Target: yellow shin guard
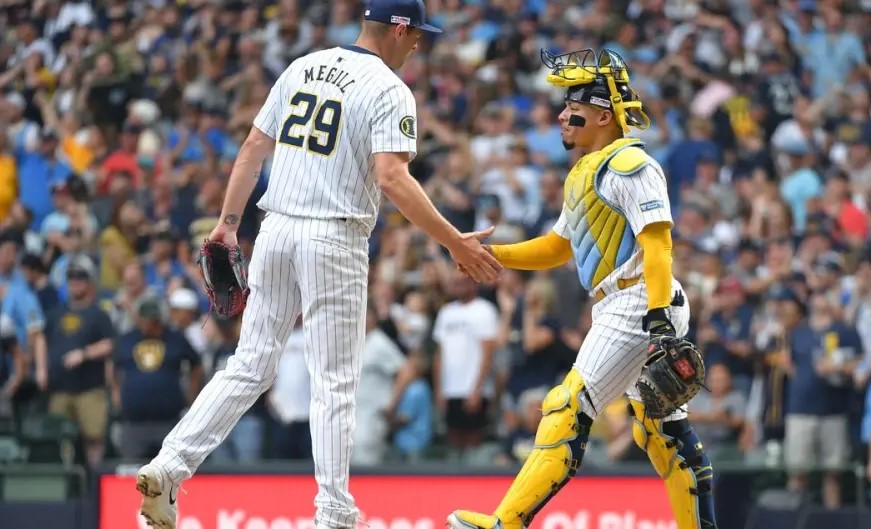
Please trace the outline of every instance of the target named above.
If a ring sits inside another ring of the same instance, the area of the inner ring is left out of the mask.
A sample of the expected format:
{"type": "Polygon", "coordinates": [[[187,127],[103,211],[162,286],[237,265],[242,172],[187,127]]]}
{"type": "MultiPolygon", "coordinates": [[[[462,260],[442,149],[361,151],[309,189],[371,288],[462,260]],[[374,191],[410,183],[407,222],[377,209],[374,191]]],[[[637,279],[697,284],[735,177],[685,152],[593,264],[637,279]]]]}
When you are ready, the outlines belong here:
{"type": "Polygon", "coordinates": [[[503,527],[510,528],[529,525],[536,514],[575,474],[580,465],[589,435],[592,419],[582,412],[579,400],[583,396],[584,384],[579,372],[573,369],[566,377],[562,384],[551,389],[543,401],[542,408],[543,417],[537,430],[534,448],[495,512],[495,516],[502,522],[503,527]]]}
{"type": "Polygon", "coordinates": [[[630,399],[630,411],[633,416],[633,436],[636,444],[646,452],[655,470],[664,481],[678,529],[705,529],[716,527],[712,516],[700,516],[700,484],[708,496],[710,491],[711,468],[709,464],[705,466],[695,465],[691,466],[684,455],[690,450],[697,451],[700,455],[702,449],[700,445],[684,448],[681,442],[675,437],[670,436],[663,431],[663,421],[652,419],[646,416],[645,407],[642,403],[630,399]]]}

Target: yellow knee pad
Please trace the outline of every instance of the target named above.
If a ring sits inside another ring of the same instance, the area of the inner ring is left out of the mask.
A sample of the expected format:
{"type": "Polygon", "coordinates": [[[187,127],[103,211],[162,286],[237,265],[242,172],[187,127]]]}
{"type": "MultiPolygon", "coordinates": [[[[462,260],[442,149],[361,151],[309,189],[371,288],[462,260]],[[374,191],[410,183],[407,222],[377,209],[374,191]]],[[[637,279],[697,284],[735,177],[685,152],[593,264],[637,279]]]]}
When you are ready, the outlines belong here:
{"type": "MultiPolygon", "coordinates": [[[[579,371],[572,369],[561,384],[551,389],[547,394],[542,404],[542,419],[537,431],[535,439],[535,448],[547,448],[570,442],[577,439],[583,433],[589,434],[588,429],[585,433],[577,417],[582,413],[580,402],[581,394],[584,389],[584,383],[579,371]]],[[[586,444],[586,438],[580,448],[585,450],[586,444]]]]}
{"type": "Polygon", "coordinates": [[[589,435],[592,419],[581,412],[580,399],[585,385],[579,372],[573,369],[560,385],[549,390],[542,404],[542,419],[536,433],[534,448],[495,513],[504,526],[529,526],[534,516],[565,484],[578,471],[589,435]]]}
{"type": "Polygon", "coordinates": [[[652,419],[646,416],[644,404],[630,399],[630,411],[633,416],[633,436],[637,445],[646,452],[655,470],[665,483],[669,500],[673,510],[678,529],[701,529],[697,491],[698,485],[696,475],[679,452],[679,444],[677,440],[664,434],[662,428],[662,421],[652,419]]]}

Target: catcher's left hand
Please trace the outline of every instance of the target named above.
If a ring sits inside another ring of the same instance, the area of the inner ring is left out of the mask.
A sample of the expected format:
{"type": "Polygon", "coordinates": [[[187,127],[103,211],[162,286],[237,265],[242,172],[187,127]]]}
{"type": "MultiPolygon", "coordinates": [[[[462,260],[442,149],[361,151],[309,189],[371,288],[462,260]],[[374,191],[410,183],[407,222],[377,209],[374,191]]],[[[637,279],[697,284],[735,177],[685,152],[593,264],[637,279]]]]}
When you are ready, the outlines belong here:
{"type": "Polygon", "coordinates": [[[662,308],[648,314],[643,325],[651,334],[648,356],[636,385],[649,417],[656,419],[663,419],[687,403],[704,387],[705,369],[701,354],[696,345],[684,338],[676,338],[673,326],[666,316],[662,308]]]}
{"type": "Polygon", "coordinates": [[[241,248],[237,245],[230,246],[222,242],[206,239],[201,247],[198,262],[209,299],[216,312],[221,316],[232,317],[242,312],[246,304],[248,295],[250,291],[247,282],[247,273],[241,248]]]}

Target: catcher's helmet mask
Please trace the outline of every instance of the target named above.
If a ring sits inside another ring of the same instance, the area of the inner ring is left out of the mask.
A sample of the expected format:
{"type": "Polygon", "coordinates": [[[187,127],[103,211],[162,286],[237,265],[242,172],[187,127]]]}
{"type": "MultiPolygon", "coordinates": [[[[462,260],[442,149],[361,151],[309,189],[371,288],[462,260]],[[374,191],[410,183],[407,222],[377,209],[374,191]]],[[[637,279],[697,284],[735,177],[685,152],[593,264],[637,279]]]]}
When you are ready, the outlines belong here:
{"type": "MultiPolygon", "coordinates": [[[[561,54],[554,54],[542,48],[540,52],[542,62],[551,71],[547,79],[550,84],[566,88],[565,101],[591,105],[598,108],[610,110],[624,134],[628,133],[630,125],[640,130],[646,130],[650,124],[649,118],[643,110],[641,100],[631,87],[628,67],[622,57],[613,50],[602,49],[597,56],[593,49],[587,49],[561,54]]],[[[584,126],[576,120],[576,126],[584,126]]]]}

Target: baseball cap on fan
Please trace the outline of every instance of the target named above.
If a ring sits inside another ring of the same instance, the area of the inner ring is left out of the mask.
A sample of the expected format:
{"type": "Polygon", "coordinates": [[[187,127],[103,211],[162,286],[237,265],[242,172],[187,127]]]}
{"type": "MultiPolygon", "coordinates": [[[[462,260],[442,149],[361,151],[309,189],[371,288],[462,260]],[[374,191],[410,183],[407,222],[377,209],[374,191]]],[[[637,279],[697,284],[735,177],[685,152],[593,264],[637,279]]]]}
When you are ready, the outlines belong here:
{"type": "Polygon", "coordinates": [[[364,19],[389,24],[404,24],[410,27],[414,27],[430,33],[442,33],[441,29],[426,23],[426,10],[423,0],[370,0],[364,12],[364,19]]]}

